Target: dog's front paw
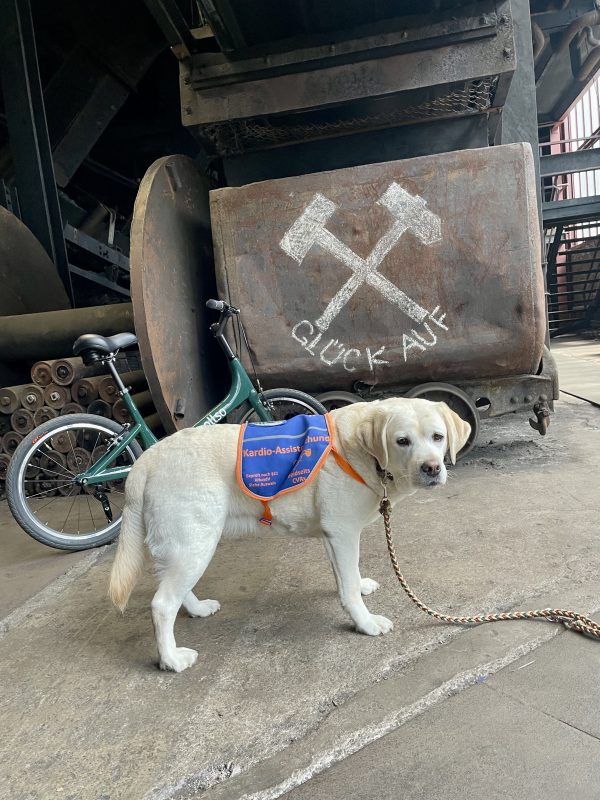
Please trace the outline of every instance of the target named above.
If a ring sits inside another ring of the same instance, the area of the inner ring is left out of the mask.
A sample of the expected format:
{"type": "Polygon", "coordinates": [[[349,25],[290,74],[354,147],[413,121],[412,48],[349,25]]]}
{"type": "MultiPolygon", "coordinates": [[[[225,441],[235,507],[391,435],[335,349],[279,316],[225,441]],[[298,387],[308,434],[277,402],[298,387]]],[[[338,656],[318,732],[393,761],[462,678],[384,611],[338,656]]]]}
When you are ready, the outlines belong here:
{"type": "Polygon", "coordinates": [[[181,672],[196,663],[198,656],[198,652],[188,648],[180,647],[175,649],[172,653],[165,657],[160,659],[159,666],[161,670],[170,670],[176,672],[181,672]]]}
{"type": "Polygon", "coordinates": [[[370,615],[366,621],[356,626],[358,631],[366,635],[375,636],[387,633],[393,630],[393,624],[390,620],[383,616],[377,615],[370,615]]]}
{"type": "Polygon", "coordinates": [[[360,586],[361,594],[364,596],[371,594],[379,588],[379,584],[375,580],[368,578],[362,578],[360,586]]]}
{"type": "Polygon", "coordinates": [[[214,614],[221,609],[220,603],[216,600],[206,599],[207,600],[198,601],[192,606],[188,607],[188,612],[191,617],[199,617],[204,618],[214,614]]]}

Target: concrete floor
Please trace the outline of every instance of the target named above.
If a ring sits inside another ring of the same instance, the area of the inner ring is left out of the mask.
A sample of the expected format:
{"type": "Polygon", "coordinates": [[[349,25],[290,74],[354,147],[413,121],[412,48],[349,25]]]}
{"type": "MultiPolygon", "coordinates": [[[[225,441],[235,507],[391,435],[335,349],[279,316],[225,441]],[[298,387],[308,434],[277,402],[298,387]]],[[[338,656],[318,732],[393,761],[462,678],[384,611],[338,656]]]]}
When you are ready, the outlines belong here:
{"type": "Polygon", "coordinates": [[[552,341],[552,352],[559,368],[561,391],[565,394],[585,399],[600,406],[600,339],[596,338],[585,339],[575,336],[565,336],[552,341]]]}
{"type": "Polygon", "coordinates": [[[0,501],[0,619],[22,606],[28,599],[78,564],[90,556],[80,553],[67,553],[51,549],[28,537],[14,522],[9,512],[5,501],[0,501]]]}
{"type": "MultiPolygon", "coordinates": [[[[150,573],[141,581],[123,618],[109,606],[105,595],[112,548],[77,555],[56,553],[32,542],[11,524],[5,504],[0,505],[3,575],[8,576],[0,643],[0,679],[3,685],[0,796],[17,800],[142,798],[146,800],[307,798],[514,798],[600,798],[597,680],[600,645],[544,622],[502,623],[466,630],[436,624],[408,602],[391,571],[380,525],[365,532],[362,550],[362,572],[382,583],[368,607],[395,620],[395,632],[375,639],[354,634],[337,600],[334,583],[320,542],[276,539],[261,531],[257,538],[222,544],[200,585],[200,595],[220,599],[223,610],[207,620],[179,617],[176,628],[179,643],[200,650],[199,665],[177,676],[157,671],[149,607],[154,584],[150,573]]],[[[504,418],[484,427],[479,446],[455,468],[445,489],[417,496],[395,514],[397,552],[406,577],[425,602],[452,613],[560,605],[588,613],[600,608],[598,528],[600,409],[570,399],[559,404],[547,438],[537,437],[522,417],[504,418]]]]}
{"type": "Polygon", "coordinates": [[[422,800],[502,800],[518,798],[597,800],[600,795],[600,717],[592,681],[598,669],[598,643],[562,634],[495,675],[480,675],[477,683],[407,723],[285,795],[288,800],[345,800],[350,796],[355,800],[403,797],[422,800]]]}

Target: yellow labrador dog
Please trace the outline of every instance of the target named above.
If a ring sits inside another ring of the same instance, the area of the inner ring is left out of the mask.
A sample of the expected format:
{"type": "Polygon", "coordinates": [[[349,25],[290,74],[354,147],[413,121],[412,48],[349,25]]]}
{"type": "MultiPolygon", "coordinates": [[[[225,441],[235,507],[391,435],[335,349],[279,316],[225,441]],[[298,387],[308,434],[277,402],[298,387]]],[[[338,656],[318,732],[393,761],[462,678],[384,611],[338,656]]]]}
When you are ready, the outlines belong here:
{"type": "MultiPolygon", "coordinates": [[[[207,617],[221,608],[217,600],[199,600],[192,591],[210,562],[221,536],[235,536],[257,531],[260,503],[242,492],[235,479],[239,425],[222,425],[185,429],[159,442],[139,458],[128,475],[122,528],[108,591],[113,602],[123,611],[144,562],[144,541],[155,563],[160,583],[152,602],[152,612],[161,668],[179,672],[195,664],[197,651],[176,645],[173,628],[176,616],[182,604],[191,616],[207,617]]],[[[445,454],[448,450],[452,463],[469,436],[471,427],[445,405],[421,399],[400,398],[349,405],[329,413],[335,449],[363,480],[361,484],[328,456],[314,480],[302,488],[272,500],[273,530],[296,536],[323,537],[338,587],[341,603],[359,632],[373,636],[389,632],[394,626],[388,618],[370,613],[361,597],[378,589],[378,583],[359,574],[359,543],[362,529],[377,518],[382,491],[381,470],[392,476],[387,488],[392,504],[422,488],[441,486],[446,482],[445,454]]]]}

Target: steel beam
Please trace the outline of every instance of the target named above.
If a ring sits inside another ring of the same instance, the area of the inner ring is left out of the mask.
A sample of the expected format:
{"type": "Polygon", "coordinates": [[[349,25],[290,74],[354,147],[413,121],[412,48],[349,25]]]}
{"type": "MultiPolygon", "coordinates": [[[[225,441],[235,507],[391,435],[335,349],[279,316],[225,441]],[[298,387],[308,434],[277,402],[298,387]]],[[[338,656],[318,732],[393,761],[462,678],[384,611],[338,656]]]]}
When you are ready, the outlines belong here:
{"type": "Polygon", "coordinates": [[[600,149],[593,148],[564,153],[540,157],[540,174],[542,178],[590,170],[600,169],[600,149]]]}
{"type": "Polygon", "coordinates": [[[129,298],[131,294],[130,290],[122,286],[111,280],[101,273],[97,273],[90,270],[82,269],[73,265],[70,265],[70,272],[73,274],[100,285],[113,291],[129,298]]]}
{"type": "Polygon", "coordinates": [[[561,224],[567,225],[590,219],[600,218],[600,195],[590,196],[592,197],[577,198],[568,200],[544,202],[542,205],[544,227],[554,227],[561,224]]]}
{"type": "Polygon", "coordinates": [[[228,0],[198,0],[198,5],[202,11],[212,30],[215,38],[220,48],[225,52],[230,52],[237,49],[242,49],[246,47],[246,41],[236,19],[234,10],[232,9],[228,0]]]}
{"type": "MultiPolygon", "coordinates": [[[[513,75],[503,109],[501,122],[499,128],[501,143],[528,142],[532,149],[534,166],[536,177],[536,201],[538,218],[541,232],[543,223],[540,184],[540,171],[538,125],[536,106],[536,91],[529,0],[512,0],[511,4],[517,65],[513,75]]],[[[548,343],[548,321],[546,304],[546,343],[548,343]]],[[[546,278],[545,269],[542,268],[545,283],[546,278]]]]}
{"type": "MultiPolygon", "coordinates": [[[[513,17],[517,66],[512,79],[502,114],[500,143],[529,142],[533,151],[534,163],[539,187],[539,151],[538,124],[536,112],[536,99],[530,17],[528,0],[512,0],[511,6],[513,17]]],[[[540,192],[538,187],[538,209],[541,223],[541,203],[540,192]]]]}
{"type": "Polygon", "coordinates": [[[468,15],[459,16],[454,13],[432,19],[424,19],[422,24],[413,23],[408,27],[404,18],[387,20],[377,26],[372,25],[346,33],[343,39],[338,33],[335,42],[330,35],[324,43],[313,43],[312,38],[310,44],[295,41],[285,42],[289,49],[282,52],[269,53],[268,58],[255,47],[247,58],[232,59],[222,54],[212,53],[201,53],[194,57],[192,83],[196,89],[260,77],[270,77],[291,72],[305,71],[308,65],[314,69],[338,63],[349,63],[369,59],[376,55],[385,55],[395,52],[407,52],[424,47],[424,42],[430,47],[438,47],[448,43],[456,45],[473,39],[496,36],[498,19],[489,1],[475,5],[468,15]]]}
{"type": "Polygon", "coordinates": [[[65,227],[65,237],[67,241],[111,265],[119,268],[127,272],[130,270],[128,257],[116,248],[104,243],[67,223],[65,227]]]}
{"type": "Polygon", "coordinates": [[[47,112],[47,121],[57,184],[62,187],[66,186],[130,94],[130,87],[109,72],[82,44],[72,51],[52,78],[45,90],[45,101],[47,112]],[[78,80],[73,80],[75,74],[78,80]]]}
{"type": "Polygon", "coordinates": [[[184,126],[204,125],[229,120],[310,110],[372,98],[379,98],[431,87],[449,87],[488,76],[510,78],[516,66],[512,25],[506,14],[506,23],[498,26],[496,37],[490,37],[488,32],[480,38],[464,41],[459,48],[447,42],[445,46],[413,52],[396,53],[392,50],[389,55],[368,58],[359,63],[335,64],[319,70],[310,70],[245,81],[243,93],[238,86],[203,89],[196,89],[188,65],[182,65],[180,84],[184,126]]]}
{"type": "Polygon", "coordinates": [[[29,0],[0,0],[0,68],[11,150],[14,162],[21,218],[45,248],[55,265],[71,301],[73,295],[63,232],[61,215],[46,121],[43,93],[40,79],[31,9],[29,0]]]}
{"type": "Polygon", "coordinates": [[[595,9],[595,5],[594,0],[570,0],[570,2],[562,9],[543,12],[532,15],[534,20],[546,33],[550,34],[563,31],[575,20],[579,18],[584,14],[595,9]]]}
{"type": "Polygon", "coordinates": [[[0,181],[0,204],[10,212],[19,218],[20,216],[16,202],[16,198],[14,195],[14,188],[10,186],[8,182],[2,178],[0,181]]]}
{"type": "Polygon", "coordinates": [[[181,59],[189,58],[196,48],[196,42],[180,9],[175,0],[144,0],[145,4],[163,33],[177,58],[181,59]]]}

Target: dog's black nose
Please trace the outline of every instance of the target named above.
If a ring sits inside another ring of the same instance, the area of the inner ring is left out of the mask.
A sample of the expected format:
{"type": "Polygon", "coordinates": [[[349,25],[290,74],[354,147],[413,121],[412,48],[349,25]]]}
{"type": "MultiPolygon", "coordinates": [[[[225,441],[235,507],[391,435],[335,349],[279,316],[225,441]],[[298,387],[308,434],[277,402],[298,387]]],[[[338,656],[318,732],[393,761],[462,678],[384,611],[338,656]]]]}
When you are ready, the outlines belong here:
{"type": "Polygon", "coordinates": [[[425,462],[421,465],[421,471],[426,475],[432,477],[438,476],[441,470],[441,465],[436,461],[431,461],[425,462]]]}

